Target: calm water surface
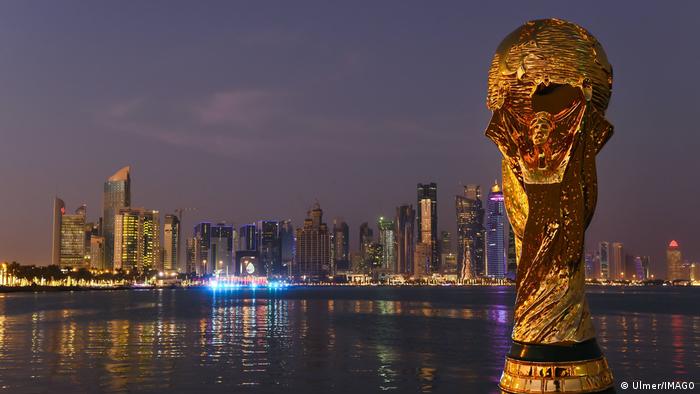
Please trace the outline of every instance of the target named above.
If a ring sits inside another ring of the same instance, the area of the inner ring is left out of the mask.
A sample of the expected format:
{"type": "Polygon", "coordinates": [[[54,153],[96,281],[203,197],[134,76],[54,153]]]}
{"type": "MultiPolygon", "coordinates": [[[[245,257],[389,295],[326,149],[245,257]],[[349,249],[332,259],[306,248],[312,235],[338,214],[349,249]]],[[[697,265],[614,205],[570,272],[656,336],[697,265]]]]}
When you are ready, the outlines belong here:
{"type": "MultiPolygon", "coordinates": [[[[449,288],[321,287],[266,291],[214,291],[199,289],[0,294],[0,391],[10,393],[143,392],[297,392],[302,393],[373,392],[494,393],[509,344],[514,296],[513,288],[483,287],[449,288]]],[[[598,332],[598,338],[612,366],[616,380],[700,380],[700,288],[590,288],[588,296],[598,332]]]]}

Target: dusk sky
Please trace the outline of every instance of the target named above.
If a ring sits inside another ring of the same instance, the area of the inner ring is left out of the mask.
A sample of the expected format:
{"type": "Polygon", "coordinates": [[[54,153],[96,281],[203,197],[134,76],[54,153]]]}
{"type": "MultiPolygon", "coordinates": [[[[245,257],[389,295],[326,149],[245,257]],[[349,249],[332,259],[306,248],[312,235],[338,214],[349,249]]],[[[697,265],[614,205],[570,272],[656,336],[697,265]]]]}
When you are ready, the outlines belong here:
{"type": "Polygon", "coordinates": [[[52,197],[58,194],[71,210],[86,202],[90,221],[101,215],[103,181],[122,166],[132,165],[132,204],[169,213],[180,206],[198,209],[185,215],[187,237],[195,220],[227,221],[239,225],[261,219],[292,219],[298,226],[315,200],[320,202],[327,223],[338,215],[350,223],[351,249],[356,249],[359,223],[369,221],[375,229],[378,216],[394,216],[396,205],[415,202],[417,182],[438,182],[439,229],[455,231],[454,197],[465,183],[480,183],[484,192],[500,175],[500,154],[483,133],[491,115],[485,106],[487,72],[494,50],[506,35],[527,20],[556,16],[582,25],[600,40],[614,69],[613,95],[607,114],[616,132],[598,157],[599,203],[588,236],[589,250],[600,240],[621,241],[631,253],[651,256],[655,272],[664,273],[665,245],[677,238],[686,260],[700,261],[700,206],[698,110],[700,106],[700,34],[697,28],[700,2],[478,2],[376,1],[324,2],[186,2],[164,1],[133,2],[2,1],[0,11],[0,260],[43,265],[50,261],[52,197]]]}

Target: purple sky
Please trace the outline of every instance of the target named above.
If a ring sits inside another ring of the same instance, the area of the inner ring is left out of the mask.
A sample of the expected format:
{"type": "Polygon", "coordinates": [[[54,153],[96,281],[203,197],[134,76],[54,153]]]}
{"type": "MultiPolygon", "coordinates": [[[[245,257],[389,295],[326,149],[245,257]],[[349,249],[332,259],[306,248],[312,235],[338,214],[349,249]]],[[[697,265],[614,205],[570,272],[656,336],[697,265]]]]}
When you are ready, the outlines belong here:
{"type": "Polygon", "coordinates": [[[700,260],[697,225],[700,221],[697,111],[700,106],[697,2],[652,3],[592,2],[482,2],[476,7],[466,2],[359,1],[345,2],[206,2],[206,8],[195,2],[46,2],[4,1],[0,3],[0,247],[0,260],[15,260],[29,264],[46,264],[50,257],[51,199],[57,193],[71,209],[87,202],[90,220],[100,216],[103,180],[123,165],[132,165],[132,204],[168,213],[179,207],[197,207],[185,220],[188,230],[195,219],[226,220],[237,225],[259,219],[290,218],[298,225],[315,199],[319,200],[329,223],[335,215],[344,217],[350,225],[353,249],[360,223],[393,214],[396,204],[415,203],[415,183],[437,181],[440,229],[454,230],[454,196],[464,183],[481,183],[484,189],[500,175],[500,156],[495,146],[482,135],[491,114],[485,107],[487,67],[499,41],[525,20],[558,16],[583,25],[601,41],[616,72],[608,116],[617,131],[598,158],[600,203],[588,234],[589,246],[600,240],[622,241],[632,253],[650,255],[660,270],[668,240],[677,238],[687,259],[700,260]]]}

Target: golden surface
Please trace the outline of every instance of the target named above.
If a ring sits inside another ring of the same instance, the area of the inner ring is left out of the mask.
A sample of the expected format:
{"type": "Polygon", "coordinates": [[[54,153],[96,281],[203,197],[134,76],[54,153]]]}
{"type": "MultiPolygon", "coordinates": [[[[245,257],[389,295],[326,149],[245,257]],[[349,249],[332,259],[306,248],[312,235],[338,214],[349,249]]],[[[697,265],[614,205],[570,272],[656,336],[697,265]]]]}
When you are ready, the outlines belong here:
{"type": "Polygon", "coordinates": [[[503,390],[509,393],[544,393],[548,392],[565,393],[585,393],[601,391],[610,388],[613,384],[613,378],[605,357],[597,359],[573,362],[539,363],[523,361],[507,358],[499,386],[503,390]]]}
{"type": "Polygon", "coordinates": [[[612,69],[602,48],[594,37],[577,25],[556,18],[529,22],[514,31],[499,46],[491,64],[487,104],[494,114],[485,134],[497,145],[503,156],[503,182],[506,208],[513,227],[518,262],[516,280],[517,295],[514,316],[513,339],[521,342],[540,344],[568,344],[582,342],[595,336],[584,294],[584,235],[595,209],[597,190],[595,157],[612,133],[612,127],[604,117],[612,88],[612,69]]]}

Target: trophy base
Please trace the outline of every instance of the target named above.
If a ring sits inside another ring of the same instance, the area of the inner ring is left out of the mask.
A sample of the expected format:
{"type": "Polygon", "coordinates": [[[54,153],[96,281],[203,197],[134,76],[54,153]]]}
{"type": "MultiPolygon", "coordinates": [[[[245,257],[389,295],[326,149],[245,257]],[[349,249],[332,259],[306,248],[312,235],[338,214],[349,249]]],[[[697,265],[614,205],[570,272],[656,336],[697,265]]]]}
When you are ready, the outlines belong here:
{"type": "Polygon", "coordinates": [[[507,356],[503,373],[501,377],[499,387],[503,392],[515,394],[528,393],[615,393],[612,373],[605,358],[595,340],[595,338],[581,343],[568,346],[528,344],[513,341],[510,352],[507,356]]]}

